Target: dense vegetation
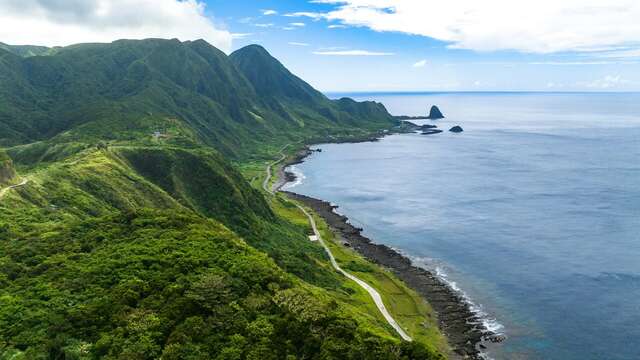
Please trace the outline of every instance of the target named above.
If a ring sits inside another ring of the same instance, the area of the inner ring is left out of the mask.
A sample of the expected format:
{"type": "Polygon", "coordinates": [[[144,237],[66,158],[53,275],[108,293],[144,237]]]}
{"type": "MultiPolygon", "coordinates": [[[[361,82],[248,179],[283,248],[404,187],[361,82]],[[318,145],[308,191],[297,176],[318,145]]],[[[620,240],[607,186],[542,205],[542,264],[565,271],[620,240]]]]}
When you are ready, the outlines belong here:
{"type": "MultiPolygon", "coordinates": [[[[231,163],[264,165],[254,159],[267,159],[286,142],[303,141],[333,134],[365,134],[391,125],[390,117],[380,104],[328,99],[292,74],[260,47],[244,48],[229,57],[203,41],[149,40],[77,45],[34,54],[0,50],[0,143],[9,148],[0,152],[0,164],[11,164],[10,156],[29,183],[6,192],[0,201],[0,359],[425,359],[442,357],[432,344],[400,342],[366,297],[359,297],[357,287],[332,270],[322,249],[307,240],[308,225],[293,218],[294,206],[283,198],[267,199],[231,163]],[[272,92],[264,81],[275,84],[272,92]]],[[[355,270],[368,268],[359,262],[355,270]]]]}
{"type": "Polygon", "coordinates": [[[13,167],[13,163],[11,159],[4,150],[0,149],[0,185],[6,184],[10,182],[15,176],[15,171],[13,167]]]}
{"type": "Polygon", "coordinates": [[[0,146],[11,146],[52,139],[57,144],[78,141],[129,141],[158,132],[170,142],[182,146],[211,145],[225,155],[237,158],[249,157],[267,142],[299,140],[303,137],[315,137],[330,134],[358,133],[365,129],[377,129],[389,126],[391,117],[381,104],[332,101],[290,73],[261,47],[253,45],[228,56],[202,40],[191,42],[153,39],[141,41],[122,40],[109,44],[82,44],[58,49],[49,56],[22,57],[0,47],[0,146]],[[267,82],[275,91],[270,94],[267,82]]]}

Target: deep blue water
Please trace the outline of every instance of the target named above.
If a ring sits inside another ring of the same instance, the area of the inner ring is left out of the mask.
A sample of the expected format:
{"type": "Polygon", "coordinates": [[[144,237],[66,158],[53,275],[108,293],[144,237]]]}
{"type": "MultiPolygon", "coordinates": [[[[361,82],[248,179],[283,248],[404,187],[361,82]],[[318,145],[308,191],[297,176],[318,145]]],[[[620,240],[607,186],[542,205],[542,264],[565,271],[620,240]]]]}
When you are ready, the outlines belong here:
{"type": "Polygon", "coordinates": [[[322,150],[295,168],[305,176],[293,191],[335,202],[373,240],[401,250],[425,266],[439,269],[500,325],[508,340],[488,354],[495,359],[640,359],[640,94],[575,94],[444,93],[438,94],[368,94],[352,97],[382,101],[394,115],[425,115],[432,104],[437,104],[448,118],[436,122],[443,129],[460,124],[466,132],[426,136],[415,134],[389,136],[375,143],[321,145],[322,150]]]}

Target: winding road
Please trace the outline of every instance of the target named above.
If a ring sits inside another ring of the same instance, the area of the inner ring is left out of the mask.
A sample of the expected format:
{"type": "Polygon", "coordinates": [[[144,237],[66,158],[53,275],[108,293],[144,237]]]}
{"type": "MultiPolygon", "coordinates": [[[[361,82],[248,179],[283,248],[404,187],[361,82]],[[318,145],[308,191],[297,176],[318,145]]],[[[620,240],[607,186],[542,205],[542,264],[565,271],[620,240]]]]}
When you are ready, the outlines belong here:
{"type": "MultiPolygon", "coordinates": [[[[365,290],[366,290],[385,319],[394,329],[403,340],[408,341],[412,341],[412,339],[400,326],[391,315],[384,305],[382,298],[378,291],[364,281],[342,269],[337,262],[330,249],[323,240],[312,215],[300,205],[296,203],[296,205],[307,217],[314,233],[318,241],[323,247],[330,259],[330,261],[334,269],[349,279],[355,282],[365,290]]],[[[291,144],[286,144],[280,151],[282,157],[266,166],[266,177],[263,183],[263,189],[272,195],[276,195],[274,191],[268,187],[271,176],[271,167],[283,161],[287,157],[282,151],[291,144]]]]}
{"type": "Polygon", "coordinates": [[[26,185],[29,181],[28,179],[24,179],[21,183],[15,185],[9,186],[5,188],[0,190],[0,200],[9,190],[26,185]]]}
{"type": "Polygon", "coordinates": [[[286,156],[283,152],[287,147],[291,145],[292,144],[286,144],[278,151],[281,155],[281,157],[277,160],[273,162],[268,164],[266,168],[266,172],[267,174],[263,182],[262,186],[265,191],[272,195],[275,195],[275,192],[270,188],[269,187],[269,182],[272,175],[271,172],[271,167],[283,161],[286,157],[286,156]]]}

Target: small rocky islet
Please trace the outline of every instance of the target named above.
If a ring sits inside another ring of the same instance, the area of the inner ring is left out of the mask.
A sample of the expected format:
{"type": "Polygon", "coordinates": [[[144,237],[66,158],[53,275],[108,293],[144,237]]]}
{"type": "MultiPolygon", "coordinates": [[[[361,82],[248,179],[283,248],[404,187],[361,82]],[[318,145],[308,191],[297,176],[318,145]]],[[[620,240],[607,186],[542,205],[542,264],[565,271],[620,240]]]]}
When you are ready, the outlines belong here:
{"type": "Polygon", "coordinates": [[[444,118],[444,116],[438,107],[439,106],[433,105],[430,110],[428,118],[429,119],[433,120],[442,119],[444,118]]]}

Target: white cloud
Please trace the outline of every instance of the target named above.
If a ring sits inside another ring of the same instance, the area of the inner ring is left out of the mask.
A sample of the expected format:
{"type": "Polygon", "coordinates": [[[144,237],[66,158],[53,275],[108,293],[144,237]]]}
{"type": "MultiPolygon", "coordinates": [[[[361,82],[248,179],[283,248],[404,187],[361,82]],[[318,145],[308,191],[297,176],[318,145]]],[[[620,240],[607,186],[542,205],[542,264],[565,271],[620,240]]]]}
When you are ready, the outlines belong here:
{"type": "Polygon", "coordinates": [[[424,59],[413,64],[412,67],[416,68],[420,68],[426,66],[428,60],[424,59]]]}
{"type": "Polygon", "coordinates": [[[249,36],[255,35],[252,33],[231,33],[232,39],[243,39],[249,36]]]}
{"type": "Polygon", "coordinates": [[[290,17],[307,17],[315,20],[319,20],[325,17],[325,14],[313,12],[296,12],[292,13],[288,13],[283,16],[290,17]]]}
{"type": "Polygon", "coordinates": [[[335,56],[389,56],[394,55],[394,53],[380,52],[375,52],[364,50],[343,50],[339,51],[316,51],[312,53],[316,55],[335,56]]]}
{"type": "Polygon", "coordinates": [[[320,18],[353,26],[367,27],[377,31],[391,31],[424,36],[451,43],[451,47],[480,51],[511,50],[539,53],[547,53],[571,51],[588,51],[599,48],[626,45],[639,45],[640,38],[640,1],[630,0],[539,0],[535,1],[477,0],[422,1],[418,0],[321,0],[316,2],[336,5],[335,9],[325,13],[293,13],[299,16],[307,16],[315,19],[320,18]]]}
{"type": "Polygon", "coordinates": [[[327,50],[331,51],[338,50],[344,50],[349,48],[342,46],[330,46],[328,47],[322,47],[317,50],[327,50]]]}
{"type": "Polygon", "coordinates": [[[577,84],[588,88],[599,89],[608,89],[617,88],[632,83],[628,80],[624,79],[619,75],[607,75],[601,79],[597,79],[593,81],[581,83],[577,84]]]}
{"type": "Polygon", "coordinates": [[[547,82],[546,87],[549,89],[561,89],[565,87],[566,86],[562,83],[551,82],[547,82]]]}
{"type": "Polygon", "coordinates": [[[568,61],[564,62],[552,61],[530,62],[527,64],[532,65],[541,65],[562,66],[573,66],[596,65],[625,65],[636,64],[639,62],[631,61],[612,61],[606,60],[608,61],[568,61]]]}
{"type": "Polygon", "coordinates": [[[264,16],[278,15],[277,14],[279,13],[275,10],[269,9],[265,9],[261,10],[261,11],[264,16]]]}
{"type": "Polygon", "coordinates": [[[290,26],[298,27],[302,27],[306,26],[306,24],[301,22],[292,22],[294,23],[289,23],[290,26]]]}
{"type": "Polygon", "coordinates": [[[272,23],[257,23],[252,25],[254,25],[254,26],[262,28],[269,28],[274,26],[274,24],[272,23]]]}
{"type": "Polygon", "coordinates": [[[109,42],[117,39],[168,38],[177,38],[181,40],[193,40],[201,38],[225,51],[231,50],[232,34],[216,25],[205,13],[205,3],[197,0],[75,0],[53,1],[31,0],[1,0],[0,5],[0,41],[12,44],[28,44],[50,46],[61,46],[85,42],[109,42]]]}
{"type": "Polygon", "coordinates": [[[328,25],[327,28],[330,29],[346,28],[346,26],[345,25],[335,24],[330,24],[332,25],[328,25]]]}
{"type": "Polygon", "coordinates": [[[289,45],[295,46],[299,46],[306,47],[311,45],[307,43],[297,42],[288,42],[289,45]]]}
{"type": "Polygon", "coordinates": [[[640,49],[625,49],[623,50],[618,50],[602,52],[594,55],[597,57],[608,58],[622,59],[633,58],[640,58],[640,49]]]}

